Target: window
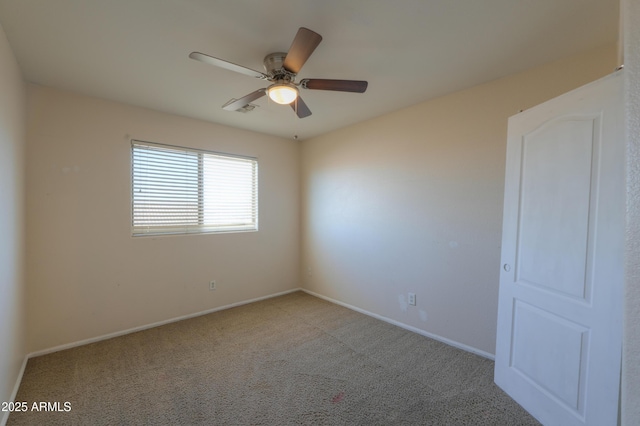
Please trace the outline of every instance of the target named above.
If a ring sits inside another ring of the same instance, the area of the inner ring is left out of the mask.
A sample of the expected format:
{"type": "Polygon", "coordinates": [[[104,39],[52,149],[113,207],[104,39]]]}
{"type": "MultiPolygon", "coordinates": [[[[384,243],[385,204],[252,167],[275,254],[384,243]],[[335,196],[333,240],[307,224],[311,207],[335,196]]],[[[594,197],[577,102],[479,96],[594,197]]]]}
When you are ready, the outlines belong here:
{"type": "Polygon", "coordinates": [[[258,215],[257,204],[257,180],[258,166],[257,159],[138,141],[132,142],[132,232],[133,236],[150,235],[247,231],[257,230],[258,215]]]}

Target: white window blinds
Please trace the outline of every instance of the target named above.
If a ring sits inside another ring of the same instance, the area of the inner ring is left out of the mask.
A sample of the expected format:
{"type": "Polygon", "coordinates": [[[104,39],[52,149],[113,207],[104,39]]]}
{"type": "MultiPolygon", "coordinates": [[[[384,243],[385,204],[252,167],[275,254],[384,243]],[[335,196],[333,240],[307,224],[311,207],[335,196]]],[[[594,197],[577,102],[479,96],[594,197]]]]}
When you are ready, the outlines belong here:
{"type": "Polygon", "coordinates": [[[243,157],[137,141],[132,141],[132,232],[133,236],[148,235],[220,232],[257,230],[258,214],[258,164],[255,158],[243,157]]]}

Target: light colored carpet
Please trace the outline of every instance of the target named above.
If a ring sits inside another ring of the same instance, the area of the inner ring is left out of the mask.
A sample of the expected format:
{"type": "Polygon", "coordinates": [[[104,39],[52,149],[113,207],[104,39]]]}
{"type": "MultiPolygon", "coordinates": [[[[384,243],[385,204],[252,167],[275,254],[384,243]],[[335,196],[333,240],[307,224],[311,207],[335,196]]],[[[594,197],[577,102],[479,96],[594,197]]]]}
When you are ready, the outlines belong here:
{"type": "Polygon", "coordinates": [[[535,420],[493,384],[493,362],[306,294],[297,292],[291,294],[40,357],[29,360],[16,401],[37,402],[71,402],[71,411],[11,413],[7,425],[397,425],[538,425],[535,420]]]}

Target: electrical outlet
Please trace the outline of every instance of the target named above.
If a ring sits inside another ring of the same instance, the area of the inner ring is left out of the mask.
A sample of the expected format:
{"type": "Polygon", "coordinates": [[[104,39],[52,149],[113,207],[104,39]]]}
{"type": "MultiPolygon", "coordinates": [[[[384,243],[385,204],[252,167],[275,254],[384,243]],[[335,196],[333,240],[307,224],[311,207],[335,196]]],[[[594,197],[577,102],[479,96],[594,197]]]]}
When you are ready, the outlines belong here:
{"type": "Polygon", "coordinates": [[[416,305],[416,297],[415,293],[408,293],[408,304],[414,306],[416,305]]]}
{"type": "Polygon", "coordinates": [[[217,281],[214,280],[210,281],[209,286],[209,290],[211,291],[216,290],[216,282],[217,281]]]}

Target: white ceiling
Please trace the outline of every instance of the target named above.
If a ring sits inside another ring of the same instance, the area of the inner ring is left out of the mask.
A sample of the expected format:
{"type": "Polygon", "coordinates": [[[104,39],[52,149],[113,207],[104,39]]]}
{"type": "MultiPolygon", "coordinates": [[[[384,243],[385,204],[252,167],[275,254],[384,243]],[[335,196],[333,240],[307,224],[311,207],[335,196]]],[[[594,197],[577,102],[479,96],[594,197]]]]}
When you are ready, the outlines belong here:
{"type": "Polygon", "coordinates": [[[27,81],[162,111],[289,138],[297,134],[301,140],[430,99],[608,43],[614,43],[618,35],[618,0],[178,0],[0,0],[0,21],[27,81]],[[314,115],[299,120],[290,107],[273,104],[265,96],[254,103],[260,106],[250,113],[228,112],[219,108],[226,102],[266,86],[266,82],[189,59],[189,52],[198,51],[263,72],[262,59],[268,53],[287,50],[301,25],[322,34],[323,40],[297,77],[368,80],[370,86],[365,94],[305,90],[301,95],[314,115]]]}

